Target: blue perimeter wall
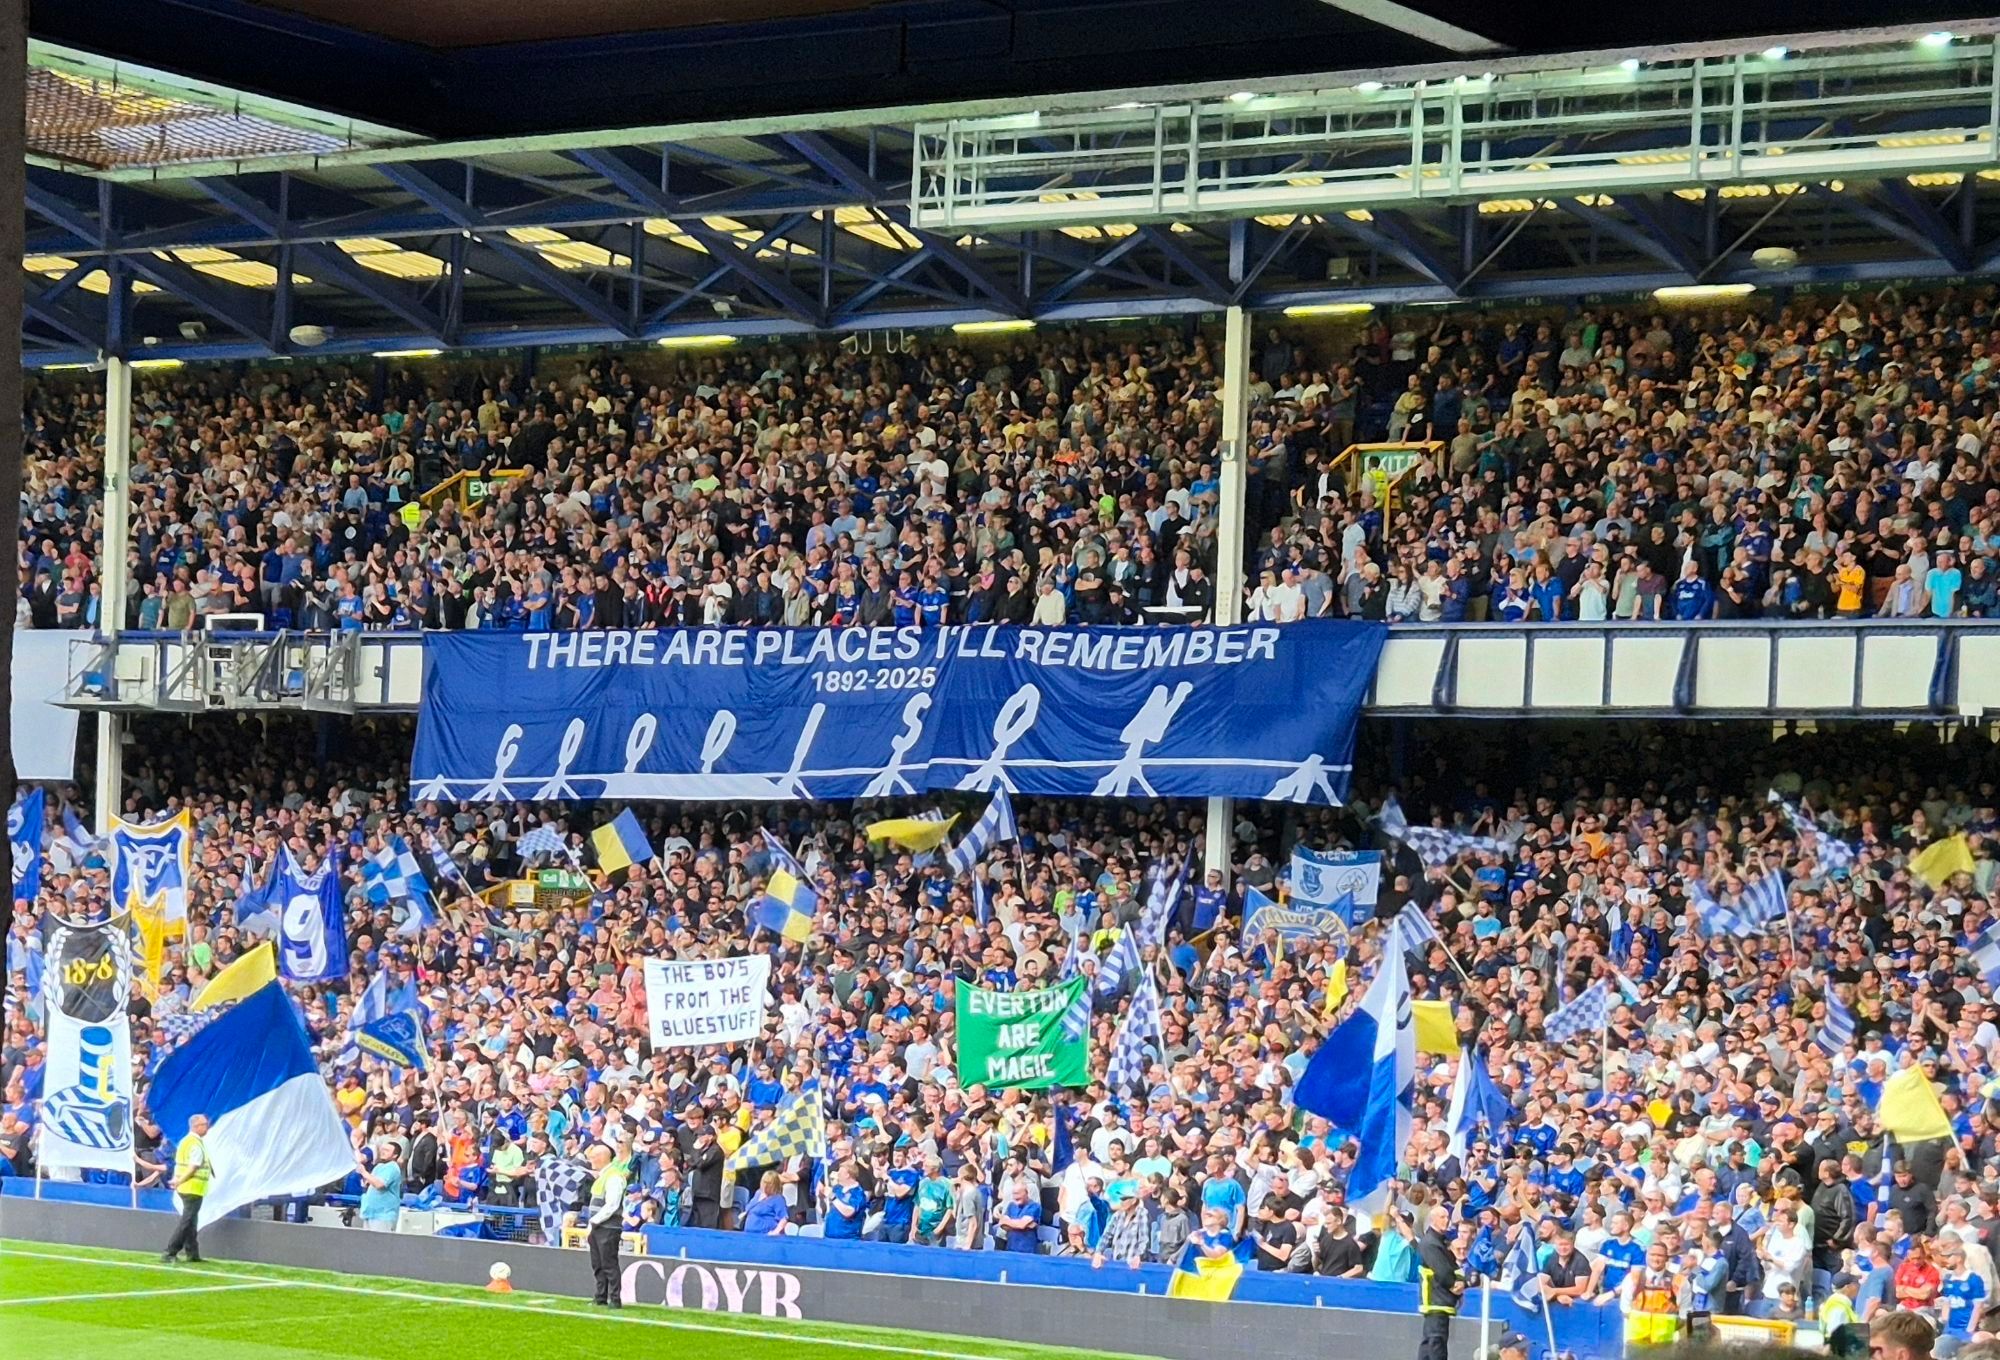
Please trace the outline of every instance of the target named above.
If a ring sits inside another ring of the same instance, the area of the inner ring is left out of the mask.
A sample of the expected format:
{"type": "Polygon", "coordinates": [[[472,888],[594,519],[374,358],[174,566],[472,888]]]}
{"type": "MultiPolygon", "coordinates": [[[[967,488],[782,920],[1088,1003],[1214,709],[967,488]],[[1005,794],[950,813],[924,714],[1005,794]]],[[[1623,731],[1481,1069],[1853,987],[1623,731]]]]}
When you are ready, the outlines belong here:
{"type": "MultiPolygon", "coordinates": [[[[648,1253],[655,1258],[889,1274],[907,1277],[1037,1285],[1164,1296],[1172,1271],[1164,1265],[1091,1269],[1087,1261],[991,1251],[970,1252],[880,1243],[830,1242],[816,1238],[748,1236],[737,1232],[647,1228],[648,1253]]],[[[1417,1286],[1358,1281],[1337,1281],[1318,1276],[1254,1272],[1243,1275],[1232,1301],[1406,1314],[1417,1311],[1417,1286]]],[[[1623,1354],[1621,1313],[1615,1306],[1560,1308],[1553,1313],[1555,1348],[1583,1360],[1620,1360],[1623,1354]]],[[[1520,1330],[1530,1338],[1532,1356],[1547,1352],[1547,1327],[1540,1312],[1523,1308],[1502,1291],[1494,1291],[1491,1308],[1496,1331],[1520,1330]]],[[[42,1182],[42,1199],[128,1209],[132,1201],[129,1186],[42,1182]]],[[[156,1188],[139,1193],[141,1210],[175,1212],[174,1196],[156,1188]]],[[[34,1197],[36,1183],[30,1178],[0,1178],[0,1196],[34,1197]]],[[[1468,1293],[1462,1312],[1475,1319],[1481,1306],[1478,1293],[1468,1293]]]]}

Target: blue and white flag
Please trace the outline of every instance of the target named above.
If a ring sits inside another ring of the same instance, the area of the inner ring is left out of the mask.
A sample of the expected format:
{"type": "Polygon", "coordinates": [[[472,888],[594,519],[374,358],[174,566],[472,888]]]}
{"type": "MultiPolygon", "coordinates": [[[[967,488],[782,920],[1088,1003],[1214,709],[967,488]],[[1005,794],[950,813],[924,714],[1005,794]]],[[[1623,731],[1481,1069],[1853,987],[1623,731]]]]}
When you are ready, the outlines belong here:
{"type": "Polygon", "coordinates": [[[1853,1013],[1842,1001],[1829,981],[1824,990],[1825,1020],[1814,1035],[1814,1044],[1828,1055],[1836,1057],[1854,1042],[1856,1029],[1853,1013]]]}
{"type": "Polygon", "coordinates": [[[398,901],[409,903],[409,913],[396,929],[398,936],[414,935],[437,922],[437,917],[429,885],[414,854],[401,836],[393,836],[363,865],[364,895],[371,904],[385,906],[398,901]]]}
{"type": "Polygon", "coordinates": [[[8,836],[11,851],[13,895],[15,899],[33,901],[39,896],[42,873],[42,841],[46,817],[45,791],[38,786],[29,789],[10,807],[8,818],[8,836]]]}
{"type": "Polygon", "coordinates": [[[424,844],[434,866],[440,877],[466,895],[476,895],[462,867],[454,857],[449,847],[427,831],[424,836],[424,844]]]}
{"type": "Polygon", "coordinates": [[[1764,933],[1763,923],[1741,908],[1726,904],[1715,898],[1705,882],[1698,879],[1690,879],[1687,886],[1688,899],[1701,924],[1702,932],[1711,939],[1724,937],[1745,938],[1764,933]]]}
{"type": "Polygon", "coordinates": [[[192,1117],[205,1114],[212,1124],[204,1139],[212,1171],[197,1222],[205,1228],[245,1205],[264,1198],[309,1194],[353,1171],[356,1159],[348,1130],[317,1067],[303,1023],[280,984],[272,982],[225,1010],[166,1058],[153,1078],[147,1102],[170,1147],[186,1134],[192,1117]]]}
{"type": "Polygon", "coordinates": [[[1377,851],[1317,851],[1299,845],[1293,849],[1288,872],[1290,905],[1296,908],[1327,908],[1344,904],[1348,926],[1354,927],[1372,918],[1379,898],[1383,856],[1377,851]]]}
{"type": "Polygon", "coordinates": [[[1511,1123],[1514,1115],[1512,1105],[1491,1079],[1484,1050],[1469,1047],[1461,1052],[1446,1117],[1449,1154],[1458,1159],[1463,1172],[1471,1142],[1477,1136],[1483,1136],[1493,1143],[1511,1123]]]}
{"type": "Polygon", "coordinates": [[[1159,997],[1151,976],[1142,972],[1126,1014],[1117,1032],[1107,1066],[1106,1084],[1113,1092],[1122,1093],[1139,1086],[1145,1074],[1150,1044],[1158,1040],[1161,1034],[1161,1009],[1159,997]]]}
{"type": "Polygon", "coordinates": [[[423,1070],[428,1067],[421,1013],[413,1009],[396,1011],[355,1029],[351,1037],[352,1045],[362,1052],[398,1065],[423,1070]]]}
{"type": "Polygon", "coordinates": [[[368,986],[357,1000],[349,1021],[349,1030],[356,1030],[392,1014],[405,1010],[418,1011],[424,1010],[419,985],[413,975],[392,991],[388,983],[389,970],[385,968],[375,972],[368,986]]]}
{"type": "Polygon", "coordinates": [[[1749,919],[1765,927],[1789,914],[1789,900],[1786,883],[1781,871],[1773,870],[1761,878],[1746,885],[1740,898],[1739,910],[1749,919]]]}
{"type": "Polygon", "coordinates": [[[1441,938],[1422,907],[1412,900],[1406,903],[1391,923],[1389,933],[1391,946],[1403,953],[1422,953],[1425,945],[1431,942],[1443,943],[1441,938]]]}
{"type": "Polygon", "coordinates": [[[1813,854],[1830,874],[1850,873],[1858,857],[1855,847],[1825,829],[1804,810],[1784,798],[1777,790],[1771,790],[1769,800],[1779,805],[1799,840],[1801,848],[1813,854]]]}
{"type": "Polygon", "coordinates": [[[185,811],[157,824],[139,825],[113,817],[109,835],[112,863],[111,892],[115,911],[162,910],[167,937],[182,935],[186,929],[194,837],[192,817],[185,811]]]}
{"type": "MultiPolygon", "coordinates": [[[[1080,988],[1076,998],[1063,1016],[1062,1027],[1065,1038],[1073,1041],[1084,1038],[1089,1029],[1092,1012],[1092,988],[1080,988]]],[[[1079,918],[1076,930],[1070,931],[1070,944],[1059,973],[1059,981],[1068,982],[1081,971],[1084,926],[1079,918]]]]}
{"type": "Polygon", "coordinates": [[[576,853],[552,824],[543,823],[531,829],[518,838],[514,845],[515,852],[524,863],[541,856],[565,856],[573,860],[577,858],[576,853]]]}
{"type": "Polygon", "coordinates": [[[1246,953],[1269,931],[1275,931],[1284,947],[1290,948],[1300,943],[1332,942],[1344,948],[1350,936],[1351,898],[1345,895],[1325,906],[1302,904],[1295,898],[1289,904],[1281,905],[1253,887],[1246,886],[1240,945],[1246,953]]]}
{"type": "Polygon", "coordinates": [[[331,854],[308,876],[287,847],[279,851],[273,905],[280,911],[279,944],[280,973],[284,978],[297,982],[323,981],[348,975],[349,952],[340,880],[331,854]]]}
{"type": "Polygon", "coordinates": [[[1439,867],[1467,854],[1480,853],[1507,856],[1515,852],[1512,840],[1474,835],[1453,829],[1410,825],[1398,799],[1392,795],[1385,800],[1377,821],[1385,834],[1409,847],[1427,868],[1439,867]]]}
{"type": "Polygon", "coordinates": [[[1988,926],[1975,940],[1967,955],[1983,980],[1991,987],[2000,986],[2000,922],[1988,926]]]}
{"type": "Polygon", "coordinates": [[[105,847],[105,839],[92,835],[71,804],[64,803],[60,813],[64,830],[63,839],[73,860],[79,865],[105,847]]]}
{"type": "Polygon", "coordinates": [[[1523,1307],[1540,1311],[1545,1307],[1536,1231],[1533,1223],[1524,1218],[1519,1225],[1504,1262],[1500,1283],[1513,1299],[1523,1307]]]}
{"type": "Polygon", "coordinates": [[[1612,1004],[1610,994],[1602,979],[1592,983],[1568,1003],[1545,1019],[1545,1037],[1552,1042],[1563,1043],[1577,1035],[1593,1030],[1602,1031],[1606,1029],[1612,1004]]]}
{"type": "Polygon", "coordinates": [[[1120,990],[1127,975],[1139,973],[1143,962],[1142,951],[1146,946],[1158,947],[1163,943],[1167,925],[1177,911],[1192,861],[1191,849],[1170,876],[1157,867],[1149,888],[1146,902],[1137,918],[1123,930],[1113,949],[1100,966],[1096,989],[1099,995],[1112,995],[1120,990]]]}
{"type": "Polygon", "coordinates": [[[246,860],[242,876],[243,886],[235,905],[235,918],[238,928],[262,935],[276,935],[280,925],[278,886],[279,856],[274,856],[262,882],[256,879],[254,862],[246,860]]]}
{"type": "Polygon", "coordinates": [[[1018,840],[1018,832],[1015,817],[1007,790],[1001,786],[995,790],[989,805],[947,855],[947,867],[954,877],[969,872],[993,845],[1018,840]]]}
{"type": "Polygon", "coordinates": [[[1326,1118],[1358,1142],[1355,1162],[1347,1177],[1350,1204],[1363,1214],[1377,1214],[1386,1206],[1389,1184],[1410,1140],[1414,1114],[1416,1039],[1408,980],[1402,955],[1389,953],[1358,1008],[1326,1037],[1297,1083],[1293,1097],[1300,1108],[1326,1118]]]}

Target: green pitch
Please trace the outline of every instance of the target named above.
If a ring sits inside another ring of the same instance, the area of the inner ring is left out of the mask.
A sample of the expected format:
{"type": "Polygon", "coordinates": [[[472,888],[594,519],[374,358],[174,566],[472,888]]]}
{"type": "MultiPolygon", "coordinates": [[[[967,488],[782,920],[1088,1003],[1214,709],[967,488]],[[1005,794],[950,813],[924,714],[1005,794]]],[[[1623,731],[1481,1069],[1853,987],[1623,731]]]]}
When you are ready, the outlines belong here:
{"type": "Polygon", "coordinates": [[[9,1355],[64,1360],[154,1360],[171,1355],[193,1360],[284,1360],[331,1357],[407,1360],[411,1356],[631,1360],[633,1356],[671,1354],[678,1360],[849,1360],[901,1356],[941,1360],[1077,1360],[1102,1353],[1002,1343],[920,1332],[772,1320],[640,1306],[609,1312],[569,1298],[521,1293],[496,1295],[474,1288],[209,1260],[199,1265],[161,1265],[155,1257],[58,1244],[0,1242],[0,1329],[9,1355]]]}

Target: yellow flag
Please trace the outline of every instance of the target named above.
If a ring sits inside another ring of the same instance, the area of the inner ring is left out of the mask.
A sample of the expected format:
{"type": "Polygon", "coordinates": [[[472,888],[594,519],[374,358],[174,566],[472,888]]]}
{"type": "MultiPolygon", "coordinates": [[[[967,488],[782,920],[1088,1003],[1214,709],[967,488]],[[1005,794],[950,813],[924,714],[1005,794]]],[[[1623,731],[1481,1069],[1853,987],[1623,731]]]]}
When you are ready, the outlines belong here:
{"type": "Polygon", "coordinates": [[[164,972],[167,926],[164,901],[156,898],[150,902],[140,904],[132,913],[139,937],[140,948],[135,963],[135,980],[142,994],[150,1001],[157,1001],[160,995],[159,982],[164,972]]]}
{"type": "Polygon", "coordinates": [[[1243,1263],[1236,1254],[1215,1258],[1206,1258],[1194,1253],[1194,1260],[1183,1259],[1170,1278],[1166,1293],[1169,1298],[1196,1299],[1214,1302],[1226,1301],[1230,1298],[1243,1272],[1243,1263]]]}
{"type": "Polygon", "coordinates": [[[1912,874],[1934,889],[1942,887],[1953,874],[1973,872],[1975,864],[1966,835],[1961,833],[1932,843],[1909,860],[1909,867],[1912,874]]]}
{"type": "Polygon", "coordinates": [[[1928,1078],[1920,1065],[1912,1065],[1898,1070],[1884,1083],[1877,1114],[1881,1126],[1902,1143],[1952,1136],[1953,1129],[1928,1078]]]}
{"type": "Polygon", "coordinates": [[[1418,1052],[1441,1056],[1456,1056],[1460,1051],[1460,1043],[1450,1002],[1418,1000],[1411,1003],[1418,1052]]]}
{"type": "Polygon", "coordinates": [[[1330,1015],[1335,1013],[1348,994],[1347,964],[1344,958],[1337,961],[1329,972],[1323,1014],[1330,1015]]]}
{"type": "Polygon", "coordinates": [[[271,941],[264,941],[237,959],[210,979],[190,1004],[190,1010],[201,1011],[240,1000],[276,979],[275,951],[271,941]]]}
{"type": "Polygon", "coordinates": [[[935,849],[945,841],[958,818],[956,814],[949,819],[934,821],[918,818],[895,818],[872,823],[866,829],[866,838],[872,841],[885,839],[912,851],[919,852],[935,849]]]}

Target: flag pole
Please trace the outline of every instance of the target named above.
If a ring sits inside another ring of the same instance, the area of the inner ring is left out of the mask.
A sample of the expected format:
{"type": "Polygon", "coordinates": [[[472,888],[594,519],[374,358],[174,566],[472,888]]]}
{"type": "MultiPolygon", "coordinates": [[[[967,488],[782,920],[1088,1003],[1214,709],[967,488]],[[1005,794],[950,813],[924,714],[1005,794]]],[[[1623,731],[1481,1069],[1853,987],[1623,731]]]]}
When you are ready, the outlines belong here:
{"type": "Polygon", "coordinates": [[[1479,1351],[1482,1356],[1486,1355],[1488,1350],[1492,1312],[1492,1281],[1490,1275],[1482,1275],[1481,1286],[1481,1307],[1480,1318],[1479,1351]]]}
{"type": "Polygon", "coordinates": [[[1537,1295],[1548,1344],[1548,1354],[1551,1360],[1555,1360],[1560,1353],[1557,1348],[1552,1316],[1545,1287],[1537,1291],[1537,1295]]]}

